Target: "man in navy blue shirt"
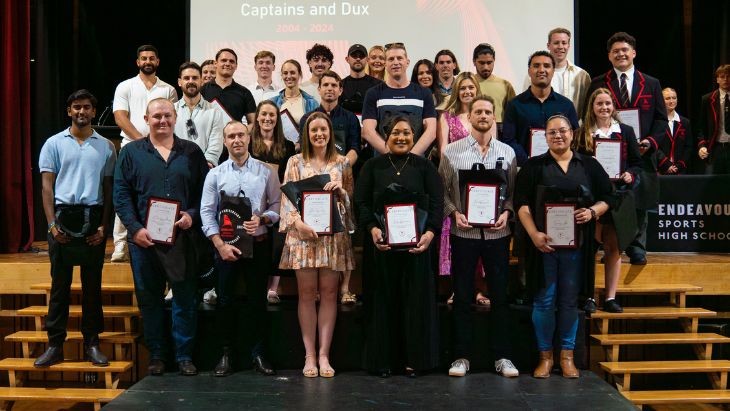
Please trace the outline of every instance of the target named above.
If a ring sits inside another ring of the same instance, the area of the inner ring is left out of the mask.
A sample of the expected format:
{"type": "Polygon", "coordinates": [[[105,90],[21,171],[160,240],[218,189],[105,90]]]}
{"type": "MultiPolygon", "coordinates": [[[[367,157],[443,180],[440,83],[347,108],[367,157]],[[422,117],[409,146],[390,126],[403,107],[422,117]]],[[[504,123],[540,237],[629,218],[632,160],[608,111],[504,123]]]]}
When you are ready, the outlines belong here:
{"type": "Polygon", "coordinates": [[[148,372],[152,375],[161,375],[165,369],[164,360],[167,354],[166,339],[163,329],[165,310],[163,296],[166,283],[173,289],[172,312],[172,333],[179,370],[182,375],[197,375],[197,370],[191,361],[197,322],[196,282],[191,239],[192,231],[200,227],[199,209],[203,183],[209,168],[202,151],[194,142],[183,140],[174,135],[176,113],[172,103],[164,99],[154,99],[148,104],[145,119],[151,131],[147,137],[127,144],[120,153],[114,176],[114,203],[119,217],[128,231],[129,250],[137,300],[143,319],[145,340],[150,353],[148,372]],[[147,227],[148,200],[179,201],[179,212],[175,224],[177,232],[173,244],[154,243],[152,236],[147,227]]]}
{"type": "Polygon", "coordinates": [[[547,51],[537,51],[531,55],[528,61],[528,74],[530,78],[531,84],[527,90],[508,102],[503,119],[503,131],[501,140],[511,146],[515,151],[518,165],[522,166],[530,155],[532,137],[544,139],[544,130],[547,119],[556,114],[562,114],[568,118],[573,129],[578,129],[578,117],[573,103],[567,98],[554,91],[551,86],[551,81],[554,73],[555,65],[554,57],[547,51]]]}

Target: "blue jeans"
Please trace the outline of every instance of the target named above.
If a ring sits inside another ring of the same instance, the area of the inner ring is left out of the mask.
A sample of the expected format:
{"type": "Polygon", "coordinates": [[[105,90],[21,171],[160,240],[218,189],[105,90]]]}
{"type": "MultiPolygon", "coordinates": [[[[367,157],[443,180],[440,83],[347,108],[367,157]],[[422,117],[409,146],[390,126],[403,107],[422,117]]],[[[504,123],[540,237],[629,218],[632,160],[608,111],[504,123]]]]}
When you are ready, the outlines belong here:
{"type": "MultiPolygon", "coordinates": [[[[168,281],[166,273],[154,251],[140,247],[130,241],[128,244],[137,300],[142,316],[145,342],[150,352],[150,359],[165,359],[167,352],[164,327],[165,314],[164,295],[165,286],[168,281]]],[[[175,355],[176,361],[191,360],[197,323],[197,309],[196,278],[187,278],[182,281],[170,281],[170,286],[173,292],[172,309],[172,335],[175,346],[175,355]]]]}
{"type": "Polygon", "coordinates": [[[553,338],[556,326],[556,320],[555,309],[557,304],[557,329],[562,350],[574,350],[578,324],[577,301],[581,281],[582,253],[580,249],[559,249],[551,253],[543,253],[543,263],[545,282],[545,287],[538,291],[534,299],[533,306],[532,319],[535,331],[539,351],[551,351],[553,347],[553,338]]]}

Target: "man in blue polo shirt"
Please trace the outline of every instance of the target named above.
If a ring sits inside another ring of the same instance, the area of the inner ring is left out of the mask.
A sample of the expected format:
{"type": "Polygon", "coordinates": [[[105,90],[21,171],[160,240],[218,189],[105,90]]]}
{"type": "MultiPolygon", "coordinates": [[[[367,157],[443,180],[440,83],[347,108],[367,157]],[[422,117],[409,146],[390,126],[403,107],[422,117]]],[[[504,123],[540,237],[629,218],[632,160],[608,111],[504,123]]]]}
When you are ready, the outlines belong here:
{"type": "Polygon", "coordinates": [[[508,102],[503,119],[503,129],[501,140],[511,146],[515,151],[518,165],[522,166],[530,155],[532,140],[545,142],[544,131],[546,122],[548,118],[556,114],[562,114],[568,118],[573,129],[578,129],[578,117],[573,103],[567,98],[559,94],[552,89],[551,83],[555,67],[554,57],[547,51],[537,51],[531,55],[528,61],[528,73],[531,83],[528,89],[508,102]],[[539,132],[543,133],[540,138],[539,132]]]}
{"type": "Polygon", "coordinates": [[[99,349],[99,334],[103,329],[103,316],[101,298],[101,277],[104,260],[105,241],[112,210],[112,183],[116,154],[113,144],[93,130],[90,124],[96,113],[97,100],[91,93],[82,89],[71,94],[67,100],[67,113],[71,120],[71,127],[49,138],[43,146],[39,157],[39,168],[41,172],[43,208],[48,224],[48,241],[52,283],[46,326],[48,337],[48,348],[33,364],[37,367],[47,367],[64,360],[63,345],[65,341],[73,268],[76,264],[80,266],[83,291],[81,332],[84,338],[84,356],[96,366],[108,366],[108,359],[99,349]]]}

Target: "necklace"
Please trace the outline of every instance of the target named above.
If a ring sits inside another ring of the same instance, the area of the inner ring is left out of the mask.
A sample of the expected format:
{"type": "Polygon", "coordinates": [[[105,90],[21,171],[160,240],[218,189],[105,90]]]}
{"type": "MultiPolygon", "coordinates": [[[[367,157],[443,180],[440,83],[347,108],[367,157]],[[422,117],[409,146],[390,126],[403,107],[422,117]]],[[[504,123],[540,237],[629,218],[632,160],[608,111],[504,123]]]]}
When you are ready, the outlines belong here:
{"type": "Polygon", "coordinates": [[[395,165],[390,155],[388,155],[389,160],[391,164],[396,171],[396,175],[400,175],[403,169],[407,164],[410,157],[411,156],[407,156],[405,161],[401,167],[400,168],[400,169],[395,165]]]}

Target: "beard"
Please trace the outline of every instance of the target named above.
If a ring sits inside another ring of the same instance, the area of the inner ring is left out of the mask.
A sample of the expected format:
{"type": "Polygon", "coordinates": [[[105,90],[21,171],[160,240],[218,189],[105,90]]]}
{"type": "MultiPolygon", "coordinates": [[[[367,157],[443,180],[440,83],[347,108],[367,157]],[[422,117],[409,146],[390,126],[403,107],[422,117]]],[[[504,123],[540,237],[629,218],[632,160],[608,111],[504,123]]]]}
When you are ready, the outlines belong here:
{"type": "Polygon", "coordinates": [[[156,66],[149,64],[144,64],[140,69],[144,74],[149,75],[156,73],[156,66]]]}
{"type": "Polygon", "coordinates": [[[483,125],[479,123],[475,124],[472,124],[472,128],[477,131],[483,133],[487,132],[488,131],[492,128],[492,124],[490,123],[486,124],[488,125],[483,125]]]}
{"type": "Polygon", "coordinates": [[[199,93],[199,89],[197,86],[193,87],[185,86],[187,87],[183,88],[183,92],[187,97],[191,98],[196,97],[199,93]]]}

